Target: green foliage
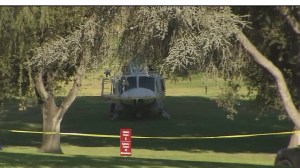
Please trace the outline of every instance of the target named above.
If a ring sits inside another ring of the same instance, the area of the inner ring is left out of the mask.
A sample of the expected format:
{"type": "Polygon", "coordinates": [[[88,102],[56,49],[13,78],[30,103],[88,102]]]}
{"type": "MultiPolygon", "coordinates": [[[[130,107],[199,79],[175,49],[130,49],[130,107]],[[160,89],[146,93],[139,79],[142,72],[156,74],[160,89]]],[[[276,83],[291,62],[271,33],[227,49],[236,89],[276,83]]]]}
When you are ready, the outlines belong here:
{"type": "Polygon", "coordinates": [[[220,94],[216,100],[218,107],[220,107],[222,108],[228,113],[227,118],[232,119],[234,119],[234,117],[238,112],[236,106],[240,106],[241,96],[239,92],[241,88],[240,83],[239,83],[235,81],[228,81],[225,86],[226,87],[221,88],[222,90],[221,94],[220,94]]]}
{"type": "Polygon", "coordinates": [[[53,78],[51,84],[53,86],[51,90],[58,91],[62,91],[62,83],[68,84],[69,81],[73,80],[73,78],[78,72],[81,76],[86,71],[90,72],[96,70],[103,65],[110,50],[109,45],[111,44],[110,40],[111,34],[111,27],[114,22],[114,18],[118,11],[118,8],[110,7],[101,7],[97,8],[90,8],[89,15],[83,23],[78,25],[70,34],[64,37],[59,36],[39,47],[34,49],[34,56],[28,61],[28,65],[34,69],[47,73],[51,73],[53,78]]]}
{"type": "MultiPolygon", "coordinates": [[[[248,26],[248,21],[243,21],[244,15],[237,15],[233,14],[230,7],[220,7],[178,6],[157,6],[153,7],[132,7],[124,8],[127,12],[123,15],[125,19],[124,28],[119,38],[119,44],[116,56],[120,65],[132,62],[144,65],[155,65],[158,71],[171,80],[176,81],[178,77],[191,80],[191,74],[201,72],[215,78],[221,77],[229,81],[236,81],[240,82],[243,78],[244,73],[249,67],[251,61],[241,45],[235,41],[234,35],[248,26]]],[[[232,90],[231,86],[224,87],[224,93],[220,96],[219,105],[230,111],[230,116],[235,113],[234,104],[239,97],[230,96],[232,90]]]]}
{"type": "Polygon", "coordinates": [[[239,16],[232,14],[229,7],[214,7],[172,6],[163,6],[161,7],[133,7],[129,8],[127,13],[128,21],[120,39],[118,54],[122,62],[128,62],[133,60],[142,64],[150,64],[157,65],[159,70],[169,76],[179,75],[182,76],[189,76],[191,70],[209,72],[216,68],[226,77],[230,77],[238,73],[240,68],[245,66],[245,57],[235,56],[241,51],[239,45],[235,44],[233,37],[234,34],[241,30],[240,28],[246,26],[247,22],[241,20],[239,16]]]}
{"type": "MultiPolygon", "coordinates": [[[[299,64],[300,66],[299,57],[299,35],[296,34],[286,20],[275,7],[232,7],[235,14],[242,15],[248,14],[249,16],[247,20],[251,22],[252,29],[245,29],[245,32],[258,49],[280,69],[284,75],[295,104],[299,104],[300,88],[300,73],[299,64]]],[[[254,63],[251,63],[248,69],[242,73],[244,73],[246,83],[251,90],[257,90],[257,95],[256,102],[262,113],[259,115],[267,114],[270,112],[279,112],[279,118],[284,118],[284,108],[278,93],[275,81],[271,75],[254,63]]],[[[297,18],[300,8],[290,6],[289,9],[292,15],[297,18]]]]}
{"type": "Polygon", "coordinates": [[[25,100],[30,97],[35,96],[34,86],[32,76],[39,70],[43,70],[45,76],[50,74],[55,78],[55,82],[46,84],[49,88],[53,88],[58,91],[63,82],[68,83],[78,68],[81,61],[84,65],[86,70],[94,69],[99,66],[106,53],[107,43],[105,42],[107,30],[114,15],[118,10],[114,7],[46,7],[25,6],[23,7],[0,7],[1,16],[0,23],[0,40],[4,42],[0,44],[1,54],[0,68],[1,68],[0,74],[2,79],[0,85],[1,99],[10,98],[15,98],[25,100]]]}
{"type": "Polygon", "coordinates": [[[15,98],[23,100],[34,96],[34,89],[32,78],[32,68],[26,64],[33,56],[33,49],[52,39],[57,35],[63,35],[68,34],[71,32],[75,25],[77,26],[83,16],[84,10],[80,7],[45,7],[25,6],[23,7],[1,7],[0,10],[1,15],[0,24],[0,39],[2,42],[0,45],[1,54],[0,55],[1,59],[0,63],[1,73],[1,80],[0,85],[3,86],[0,90],[2,99],[11,98],[15,98]]]}
{"type": "Polygon", "coordinates": [[[74,68],[79,62],[80,57],[91,57],[88,46],[94,47],[95,29],[96,24],[94,20],[89,20],[77,30],[70,35],[64,38],[63,37],[59,37],[46,44],[41,47],[35,49],[34,56],[30,59],[28,63],[31,67],[43,69],[43,71],[50,72],[54,71],[59,72],[60,76],[65,77],[60,73],[68,74],[69,72],[71,77],[73,74],[75,69],[74,68]],[[72,72],[72,67],[74,70],[72,72]]]}
{"type": "MultiPolygon", "coordinates": [[[[281,105],[275,91],[273,79],[253,63],[242,48],[233,37],[236,33],[248,26],[252,22],[251,29],[245,29],[258,48],[274,62],[277,66],[281,68],[287,80],[294,98],[299,97],[299,81],[298,47],[299,39],[293,32],[282,16],[272,7],[244,7],[174,6],[106,7],[99,6],[93,7],[49,7],[25,6],[23,7],[0,7],[0,40],[3,41],[0,45],[1,52],[0,57],[0,101],[7,98],[25,99],[34,96],[34,88],[32,77],[37,70],[44,70],[44,76],[51,73],[56,81],[48,85],[55,90],[60,90],[64,83],[68,83],[77,71],[79,66],[83,63],[85,71],[93,71],[104,65],[111,67],[116,71],[129,62],[134,62],[144,65],[153,65],[163,74],[171,79],[179,76],[188,79],[193,72],[207,73],[217,77],[222,77],[229,81],[245,81],[251,91],[256,90],[259,103],[268,104],[271,110],[280,109],[281,105]]],[[[224,90],[224,98],[229,99],[225,95],[230,93],[230,86],[224,90]]],[[[298,7],[290,7],[293,14],[297,15],[298,7]]],[[[222,102],[229,109],[235,106],[222,102]]]]}

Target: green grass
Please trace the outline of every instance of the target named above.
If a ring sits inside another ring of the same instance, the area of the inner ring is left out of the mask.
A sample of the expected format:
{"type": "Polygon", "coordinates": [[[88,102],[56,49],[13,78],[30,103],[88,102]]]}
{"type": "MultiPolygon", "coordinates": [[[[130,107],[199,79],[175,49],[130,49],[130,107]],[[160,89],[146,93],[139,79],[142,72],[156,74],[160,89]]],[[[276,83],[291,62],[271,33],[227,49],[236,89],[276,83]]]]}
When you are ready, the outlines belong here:
{"type": "MultiPolygon", "coordinates": [[[[247,168],[260,168],[258,167],[266,168],[271,166],[263,162],[266,157],[264,154],[238,154],[218,153],[205,151],[193,153],[178,151],[156,151],[144,149],[137,149],[133,151],[133,157],[122,157],[118,156],[118,148],[114,147],[86,147],[64,146],[64,149],[67,154],[61,155],[42,154],[35,152],[34,148],[22,147],[9,148],[0,155],[0,166],[11,167],[23,165],[25,167],[37,167],[37,165],[45,167],[204,167],[202,168],[211,167],[218,167],[247,168]],[[7,163],[2,163],[4,159],[7,163]],[[240,160],[240,163],[239,163],[235,160],[240,160]],[[253,163],[249,161],[253,159],[253,163]],[[79,155],[78,151],[82,152],[79,155]]],[[[273,158],[270,154],[269,159],[273,158]]]]}
{"type": "MultiPolygon", "coordinates": [[[[183,167],[218,168],[263,168],[272,167],[276,151],[286,146],[289,139],[288,135],[274,136],[264,136],[244,138],[224,139],[177,139],[173,140],[161,139],[133,139],[133,157],[119,157],[119,139],[111,138],[84,137],[76,136],[61,136],[62,146],[65,155],[43,154],[38,152],[42,137],[37,134],[12,133],[4,130],[14,129],[40,131],[42,118],[39,107],[33,107],[25,111],[18,111],[15,106],[10,105],[0,118],[0,143],[4,146],[0,153],[0,167],[183,167]]],[[[180,81],[176,84],[167,83],[167,95],[164,106],[171,115],[171,120],[157,119],[150,119],[134,120],[127,118],[123,118],[113,121],[109,119],[108,114],[109,104],[101,101],[99,96],[100,92],[100,85],[98,80],[85,81],[81,94],[75,101],[65,116],[61,126],[61,132],[70,132],[118,135],[120,128],[132,128],[134,136],[170,136],[174,137],[189,136],[210,136],[275,132],[290,130],[293,126],[287,121],[278,121],[276,116],[272,115],[256,120],[256,111],[249,106],[249,102],[242,100],[239,112],[234,121],[226,119],[226,113],[217,107],[212,99],[220,92],[218,83],[210,79],[205,81],[209,86],[207,96],[202,87],[203,80],[198,77],[191,82],[180,81]]]]}

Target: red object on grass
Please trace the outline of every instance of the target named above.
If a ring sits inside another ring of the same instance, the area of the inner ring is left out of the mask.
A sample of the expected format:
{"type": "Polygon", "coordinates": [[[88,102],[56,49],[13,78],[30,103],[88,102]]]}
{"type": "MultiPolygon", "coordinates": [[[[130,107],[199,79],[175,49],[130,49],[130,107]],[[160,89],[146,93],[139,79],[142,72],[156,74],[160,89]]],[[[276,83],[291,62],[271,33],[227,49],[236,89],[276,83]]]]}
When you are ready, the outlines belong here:
{"type": "Polygon", "coordinates": [[[120,131],[120,155],[123,156],[131,156],[132,154],[132,137],[131,139],[132,133],[132,129],[128,128],[121,128],[120,131]]]}

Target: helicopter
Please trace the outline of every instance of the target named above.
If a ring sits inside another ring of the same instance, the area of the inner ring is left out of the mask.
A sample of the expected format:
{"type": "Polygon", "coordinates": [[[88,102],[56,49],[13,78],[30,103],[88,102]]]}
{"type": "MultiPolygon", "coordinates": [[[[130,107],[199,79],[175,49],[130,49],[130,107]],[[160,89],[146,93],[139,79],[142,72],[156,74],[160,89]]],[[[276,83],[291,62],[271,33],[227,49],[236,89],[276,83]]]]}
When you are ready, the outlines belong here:
{"type": "Polygon", "coordinates": [[[166,91],[164,78],[157,73],[149,66],[145,68],[135,65],[130,64],[123,67],[120,74],[115,76],[110,77],[110,70],[106,69],[104,73],[106,76],[102,79],[102,83],[101,98],[106,102],[110,103],[110,114],[111,120],[115,120],[121,113],[126,112],[131,113],[133,117],[137,118],[141,118],[151,116],[160,116],[166,119],[171,118],[164,108],[163,103],[165,96],[166,91]]]}

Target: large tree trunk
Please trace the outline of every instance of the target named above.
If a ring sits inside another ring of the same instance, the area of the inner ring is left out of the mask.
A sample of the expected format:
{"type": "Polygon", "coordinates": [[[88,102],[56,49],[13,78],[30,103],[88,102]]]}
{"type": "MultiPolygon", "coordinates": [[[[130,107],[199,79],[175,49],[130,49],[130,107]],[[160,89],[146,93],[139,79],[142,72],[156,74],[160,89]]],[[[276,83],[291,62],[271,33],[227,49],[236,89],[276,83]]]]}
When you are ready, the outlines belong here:
{"type": "Polygon", "coordinates": [[[42,104],[43,124],[43,130],[44,134],[43,135],[43,139],[41,149],[42,152],[51,153],[62,153],[62,151],[60,145],[60,126],[62,119],[59,114],[60,110],[59,109],[56,105],[55,103],[54,96],[49,96],[47,101],[46,101],[42,104]]]}
{"type": "Polygon", "coordinates": [[[257,49],[248,39],[241,31],[240,33],[236,35],[237,38],[244,47],[251,55],[254,60],[260,65],[266,69],[267,71],[271,73],[274,78],[275,78],[278,90],[286,112],[295,125],[296,127],[300,128],[300,114],[299,114],[297,109],[293,102],[289,91],[282,73],[274,64],[258,51],[257,49]]]}
{"type": "Polygon", "coordinates": [[[35,87],[37,95],[42,106],[43,122],[43,139],[41,148],[40,152],[51,153],[63,153],[60,144],[60,129],[62,120],[64,115],[74,101],[80,89],[81,85],[81,78],[84,72],[83,64],[75,76],[73,86],[68,94],[64,99],[60,107],[57,107],[55,101],[55,97],[52,93],[50,88],[46,87],[54,80],[53,74],[46,73],[46,81],[43,77],[43,73],[40,71],[35,74],[35,87]]]}
{"type": "MultiPolygon", "coordinates": [[[[291,148],[298,147],[300,143],[300,134],[296,132],[291,135],[289,143],[288,148],[291,148]]],[[[295,125],[294,130],[295,131],[299,131],[299,127],[298,129],[295,125]]]]}
{"type": "MultiPolygon", "coordinates": [[[[279,6],[281,7],[277,7],[277,8],[281,14],[285,17],[285,19],[290,26],[297,35],[300,35],[300,24],[297,20],[295,16],[294,17],[289,7],[283,6],[279,6]]],[[[300,145],[300,133],[295,133],[291,135],[290,141],[288,146],[289,148],[296,147],[299,145],[300,145]]],[[[299,87],[300,87],[300,50],[299,48],[297,63],[296,74],[295,73],[296,79],[296,84],[299,87]]],[[[294,130],[296,131],[300,131],[299,127],[295,126],[294,130]]],[[[300,109],[300,104],[297,104],[298,108],[298,112],[300,109]]],[[[300,88],[297,89],[299,93],[300,92],[300,88]]]]}

